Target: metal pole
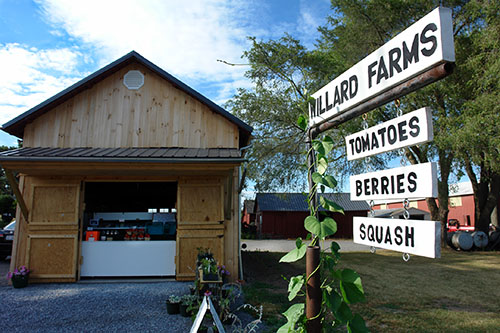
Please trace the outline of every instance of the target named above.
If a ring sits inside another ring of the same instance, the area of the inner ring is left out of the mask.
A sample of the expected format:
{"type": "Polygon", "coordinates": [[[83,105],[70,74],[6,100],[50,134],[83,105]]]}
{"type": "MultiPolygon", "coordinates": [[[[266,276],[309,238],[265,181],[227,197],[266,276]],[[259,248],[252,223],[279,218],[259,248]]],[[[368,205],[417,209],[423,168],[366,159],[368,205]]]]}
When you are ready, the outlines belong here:
{"type": "MultiPolygon", "coordinates": [[[[321,315],[320,317],[322,299],[321,294],[321,290],[320,271],[319,267],[320,261],[320,246],[315,246],[313,247],[308,247],[306,254],[306,276],[308,279],[306,287],[306,316],[307,320],[306,328],[308,333],[316,333],[321,331],[321,315]],[[310,275],[315,271],[315,272],[311,277],[310,275]]],[[[312,140],[311,131],[308,131],[307,136],[308,158],[307,157],[309,190],[310,200],[310,205],[315,208],[317,204],[317,195],[312,178],[312,175],[315,171],[315,153],[312,147],[312,140]]]]}
{"type": "MultiPolygon", "coordinates": [[[[312,148],[312,140],[316,138],[320,133],[339,125],[374,109],[380,106],[441,79],[451,74],[454,68],[454,63],[443,63],[397,86],[392,88],[381,94],[345,112],[335,116],[331,119],[309,129],[307,134],[308,154],[307,162],[308,166],[308,170],[309,192],[311,196],[311,204],[316,208],[317,198],[316,191],[313,191],[312,173],[314,172],[315,160],[315,154],[312,148]]],[[[318,269],[308,280],[306,288],[306,318],[308,319],[306,328],[308,333],[317,332],[321,332],[321,320],[320,315],[322,298],[320,284],[320,270],[318,269]]],[[[320,246],[308,247],[306,254],[306,276],[308,277],[318,266],[320,262],[320,246]]]]}
{"type": "Polygon", "coordinates": [[[308,247],[306,254],[306,274],[307,278],[306,293],[306,316],[307,320],[306,327],[308,333],[317,333],[321,332],[321,305],[322,301],[320,273],[318,266],[320,265],[320,246],[315,246],[313,247],[308,247]]]}
{"type": "Polygon", "coordinates": [[[437,81],[446,77],[452,73],[455,66],[455,63],[446,62],[435,67],[399,85],[394,87],[379,95],[343,113],[336,115],[331,119],[325,122],[315,126],[310,129],[311,139],[317,137],[320,133],[337,126],[345,122],[361,115],[389,102],[421,88],[429,84],[437,81]]]}

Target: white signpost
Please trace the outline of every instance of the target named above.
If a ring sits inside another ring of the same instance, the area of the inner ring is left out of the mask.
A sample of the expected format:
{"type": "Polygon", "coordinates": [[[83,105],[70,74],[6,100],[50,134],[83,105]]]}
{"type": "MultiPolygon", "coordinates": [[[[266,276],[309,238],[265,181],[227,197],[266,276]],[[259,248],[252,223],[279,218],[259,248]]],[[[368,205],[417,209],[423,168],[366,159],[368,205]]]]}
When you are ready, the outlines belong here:
{"type": "Polygon", "coordinates": [[[433,162],[425,163],[362,174],[358,175],[350,176],[350,196],[353,201],[365,200],[388,199],[393,199],[437,197],[437,165],[433,162]]]}
{"type": "Polygon", "coordinates": [[[345,138],[347,150],[347,156],[348,160],[353,160],[404,147],[428,142],[433,140],[433,129],[431,108],[425,107],[402,116],[348,136],[345,138]]]}
{"type": "Polygon", "coordinates": [[[419,220],[387,219],[381,218],[359,217],[354,217],[353,222],[353,237],[354,243],[360,244],[422,256],[432,258],[440,258],[440,249],[441,229],[440,222],[433,221],[419,220]]]}
{"type": "Polygon", "coordinates": [[[316,100],[315,107],[310,109],[309,126],[312,127],[325,121],[340,113],[344,112],[363,102],[368,100],[401,83],[412,78],[441,63],[455,61],[453,37],[452,10],[447,8],[438,7],[352,67],[312,95],[316,100]]]}

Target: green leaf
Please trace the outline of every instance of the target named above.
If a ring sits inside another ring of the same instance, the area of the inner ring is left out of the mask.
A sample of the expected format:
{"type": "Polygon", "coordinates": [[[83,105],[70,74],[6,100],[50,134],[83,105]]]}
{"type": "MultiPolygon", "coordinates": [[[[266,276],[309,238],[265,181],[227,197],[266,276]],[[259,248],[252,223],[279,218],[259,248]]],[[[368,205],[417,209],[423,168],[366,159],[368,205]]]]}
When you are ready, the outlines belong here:
{"type": "Polygon", "coordinates": [[[323,148],[325,152],[325,155],[327,155],[332,151],[334,144],[333,140],[331,137],[327,136],[325,136],[322,141],[323,148]]]}
{"type": "Polygon", "coordinates": [[[280,327],[277,331],[277,333],[285,333],[294,332],[293,327],[291,322],[287,322],[287,323],[280,327]]]}
{"type": "Polygon", "coordinates": [[[336,242],[334,241],[332,241],[331,245],[331,249],[332,253],[338,253],[340,249],[340,245],[336,242]]]}
{"type": "Polygon", "coordinates": [[[323,262],[324,261],[322,269],[324,268],[326,271],[330,271],[333,272],[335,268],[336,264],[336,262],[335,258],[331,255],[325,254],[322,258],[323,262]]]}
{"type": "Polygon", "coordinates": [[[332,189],[333,189],[337,186],[337,182],[333,176],[327,175],[324,176],[318,172],[314,172],[312,175],[312,179],[314,182],[314,183],[323,185],[332,189]]]}
{"type": "Polygon", "coordinates": [[[364,320],[359,314],[355,314],[353,318],[349,321],[347,325],[348,331],[350,333],[362,333],[369,332],[367,328],[364,320]]]}
{"type": "Polygon", "coordinates": [[[303,244],[302,239],[303,238],[299,237],[297,238],[295,244],[296,242],[296,248],[300,248],[302,245],[303,244]]]}
{"type": "Polygon", "coordinates": [[[307,216],[304,222],[304,226],[306,230],[310,232],[314,235],[319,235],[321,231],[321,227],[320,223],[316,218],[315,216],[307,216]]]}
{"type": "Polygon", "coordinates": [[[341,302],[341,303],[337,311],[334,311],[333,313],[337,320],[338,320],[343,323],[345,323],[349,321],[353,318],[353,315],[349,307],[345,302],[341,302]]]}
{"type": "Polygon", "coordinates": [[[341,274],[342,281],[346,282],[350,282],[353,283],[359,280],[360,280],[360,278],[359,274],[355,271],[351,269],[346,269],[342,270],[342,276],[341,274]]]}
{"type": "Polygon", "coordinates": [[[302,303],[298,303],[300,304],[295,304],[289,307],[289,309],[283,313],[287,320],[286,324],[279,328],[278,333],[283,333],[294,332],[296,323],[300,320],[300,318],[304,313],[304,304],[302,303]]]}
{"type": "Polygon", "coordinates": [[[330,175],[326,175],[325,177],[324,175],[324,182],[323,184],[328,187],[332,189],[333,189],[337,186],[337,182],[335,178],[334,177],[330,175]]]}
{"type": "Polygon", "coordinates": [[[304,242],[303,244],[301,238],[297,238],[296,243],[296,248],[292,250],[281,258],[279,262],[294,262],[299,260],[304,257],[305,254],[307,250],[307,246],[304,242]]]}
{"type": "Polygon", "coordinates": [[[307,216],[304,222],[304,226],[306,230],[317,236],[321,239],[325,239],[324,238],[334,234],[337,230],[337,225],[335,221],[331,218],[327,217],[321,222],[314,216],[307,216]]]}
{"type": "Polygon", "coordinates": [[[364,292],[362,285],[360,276],[354,271],[350,269],[344,269],[341,275],[340,288],[344,299],[347,303],[351,304],[365,301],[365,297],[364,292]]]}
{"type": "Polygon", "coordinates": [[[338,212],[342,214],[344,214],[344,211],[342,207],[336,203],[332,201],[327,199],[323,196],[320,196],[320,202],[321,206],[330,211],[334,212],[338,212]]]}
{"type": "Polygon", "coordinates": [[[288,290],[289,294],[288,296],[288,300],[291,301],[295,298],[300,291],[304,285],[305,280],[303,275],[298,276],[292,277],[289,283],[288,290]]]}
{"type": "Polygon", "coordinates": [[[325,156],[325,150],[322,142],[318,140],[313,140],[312,145],[314,150],[320,155],[325,156]]]}
{"type": "Polygon", "coordinates": [[[307,129],[307,120],[306,116],[302,115],[300,115],[297,121],[298,126],[304,131],[307,129]]]}
{"type": "Polygon", "coordinates": [[[330,294],[327,290],[323,290],[323,298],[325,301],[328,308],[334,313],[338,310],[342,302],[342,298],[341,297],[335,290],[331,290],[330,294]]]}
{"type": "Polygon", "coordinates": [[[317,172],[322,175],[326,172],[326,170],[328,167],[328,162],[326,158],[322,156],[322,157],[319,158],[317,162],[317,172]]]}
{"type": "Polygon", "coordinates": [[[314,182],[314,183],[319,184],[321,184],[323,182],[323,178],[322,174],[318,173],[319,172],[314,172],[311,177],[314,182]]]}
{"type": "Polygon", "coordinates": [[[320,221],[321,230],[319,236],[322,240],[323,239],[336,233],[337,229],[337,224],[332,218],[326,217],[321,223],[320,221]]]}

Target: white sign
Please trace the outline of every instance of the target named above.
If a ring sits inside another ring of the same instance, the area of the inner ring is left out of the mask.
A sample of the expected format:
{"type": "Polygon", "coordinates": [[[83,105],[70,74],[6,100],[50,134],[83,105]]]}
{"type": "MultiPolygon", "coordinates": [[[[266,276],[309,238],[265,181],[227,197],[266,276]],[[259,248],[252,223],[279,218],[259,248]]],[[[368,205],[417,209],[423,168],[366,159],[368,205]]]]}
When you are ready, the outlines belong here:
{"type": "Polygon", "coordinates": [[[321,123],[331,118],[336,114],[344,112],[365,101],[443,62],[455,62],[453,35],[452,12],[450,8],[438,7],[391,40],[312,95],[316,99],[315,107],[310,109],[310,126],[321,123]]]}
{"type": "Polygon", "coordinates": [[[383,199],[393,199],[437,197],[437,167],[435,163],[431,162],[403,167],[356,175],[350,177],[350,195],[352,201],[383,199]]]}
{"type": "Polygon", "coordinates": [[[346,137],[347,156],[348,160],[353,160],[404,147],[415,145],[433,140],[432,112],[430,108],[423,108],[394,119],[375,126],[363,131],[361,131],[346,137]]]}
{"type": "Polygon", "coordinates": [[[422,256],[432,258],[440,258],[441,227],[440,222],[421,220],[414,220],[392,219],[361,217],[353,217],[353,237],[354,243],[360,244],[422,256]]]}

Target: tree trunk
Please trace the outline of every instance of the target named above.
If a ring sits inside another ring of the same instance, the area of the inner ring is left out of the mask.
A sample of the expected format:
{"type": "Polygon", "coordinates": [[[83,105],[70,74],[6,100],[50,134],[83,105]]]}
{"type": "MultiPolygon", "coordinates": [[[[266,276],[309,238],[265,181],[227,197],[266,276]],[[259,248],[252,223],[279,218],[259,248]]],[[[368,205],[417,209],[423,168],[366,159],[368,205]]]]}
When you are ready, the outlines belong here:
{"type": "MultiPolygon", "coordinates": [[[[447,247],[447,227],[446,227],[449,211],[448,204],[449,198],[448,185],[448,181],[451,170],[451,166],[454,156],[451,152],[448,153],[444,150],[438,150],[440,173],[440,178],[438,178],[438,203],[435,198],[426,198],[426,202],[428,206],[431,216],[431,220],[441,222],[441,241],[442,247],[447,247]]],[[[423,154],[420,148],[415,146],[410,148],[405,148],[406,156],[411,164],[415,164],[428,162],[427,156],[423,154]]]]}
{"type": "Polygon", "coordinates": [[[491,220],[491,215],[494,208],[497,207],[500,194],[500,175],[490,169],[483,164],[480,165],[480,179],[478,182],[476,175],[473,170],[471,161],[466,156],[465,161],[465,169],[471,181],[474,195],[475,217],[475,230],[481,231],[488,233],[491,220]]]}

